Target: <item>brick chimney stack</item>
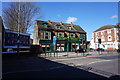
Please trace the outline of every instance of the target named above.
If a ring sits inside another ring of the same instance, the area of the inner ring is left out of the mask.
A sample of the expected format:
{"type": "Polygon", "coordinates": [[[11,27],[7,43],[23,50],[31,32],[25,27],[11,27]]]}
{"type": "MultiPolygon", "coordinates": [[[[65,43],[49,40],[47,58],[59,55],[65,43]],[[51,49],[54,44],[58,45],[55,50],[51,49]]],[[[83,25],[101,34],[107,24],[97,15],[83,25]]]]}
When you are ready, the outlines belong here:
{"type": "Polygon", "coordinates": [[[60,26],[61,25],[64,23],[60,22],[60,26]]]}
{"type": "Polygon", "coordinates": [[[75,27],[74,26],[72,23],[72,21],[70,25],[71,27],[75,27]]]}
{"type": "Polygon", "coordinates": [[[46,22],[51,23],[53,23],[49,20],[46,22]]]}

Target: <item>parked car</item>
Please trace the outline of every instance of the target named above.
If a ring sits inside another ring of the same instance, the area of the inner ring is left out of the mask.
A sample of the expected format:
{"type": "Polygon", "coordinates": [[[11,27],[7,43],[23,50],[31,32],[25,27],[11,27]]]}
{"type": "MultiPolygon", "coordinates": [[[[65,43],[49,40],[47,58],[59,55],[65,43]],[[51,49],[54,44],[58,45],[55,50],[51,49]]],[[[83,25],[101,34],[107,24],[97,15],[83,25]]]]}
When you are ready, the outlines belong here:
{"type": "Polygon", "coordinates": [[[82,48],[79,49],[74,52],[77,53],[82,53],[86,52],[86,50],[82,48]]]}
{"type": "Polygon", "coordinates": [[[95,51],[95,49],[91,48],[90,47],[89,51],[95,51]]]}
{"type": "Polygon", "coordinates": [[[97,51],[104,51],[104,49],[102,48],[97,48],[97,51]]]}
{"type": "Polygon", "coordinates": [[[120,49],[117,49],[117,52],[120,53],[120,49]]]}

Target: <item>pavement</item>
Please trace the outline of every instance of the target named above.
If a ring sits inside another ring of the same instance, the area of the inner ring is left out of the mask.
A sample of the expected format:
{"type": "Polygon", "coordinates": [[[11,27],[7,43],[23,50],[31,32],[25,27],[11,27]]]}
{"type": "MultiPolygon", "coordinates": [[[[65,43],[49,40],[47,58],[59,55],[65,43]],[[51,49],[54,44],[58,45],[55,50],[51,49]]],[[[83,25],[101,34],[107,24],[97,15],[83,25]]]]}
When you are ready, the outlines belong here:
{"type": "Polygon", "coordinates": [[[103,51],[105,52],[99,52],[95,51],[93,52],[79,53],[71,52],[67,52],[69,53],[65,52],[51,53],[44,54],[40,54],[37,56],[43,57],[49,59],[53,59],[66,58],[71,58],[84,57],[95,57],[106,56],[115,55],[119,55],[117,54],[119,53],[115,52],[106,51],[108,52],[103,51]]]}

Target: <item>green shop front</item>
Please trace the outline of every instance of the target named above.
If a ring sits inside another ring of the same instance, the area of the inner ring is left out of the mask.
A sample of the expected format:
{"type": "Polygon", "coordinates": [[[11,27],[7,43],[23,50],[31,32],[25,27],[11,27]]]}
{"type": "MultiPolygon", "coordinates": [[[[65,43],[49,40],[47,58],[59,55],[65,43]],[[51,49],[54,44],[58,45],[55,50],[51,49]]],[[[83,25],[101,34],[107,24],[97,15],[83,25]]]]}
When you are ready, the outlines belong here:
{"type": "Polygon", "coordinates": [[[53,44],[53,40],[40,40],[40,46],[42,47],[42,51],[43,53],[50,52],[54,52],[54,48],[57,52],[73,52],[81,47],[82,48],[86,49],[86,43],[84,41],[80,41],[81,38],[83,40],[85,37],[86,36],[82,36],[79,38],[63,38],[65,39],[61,38],[57,38],[56,44],[54,46],[53,44]]]}

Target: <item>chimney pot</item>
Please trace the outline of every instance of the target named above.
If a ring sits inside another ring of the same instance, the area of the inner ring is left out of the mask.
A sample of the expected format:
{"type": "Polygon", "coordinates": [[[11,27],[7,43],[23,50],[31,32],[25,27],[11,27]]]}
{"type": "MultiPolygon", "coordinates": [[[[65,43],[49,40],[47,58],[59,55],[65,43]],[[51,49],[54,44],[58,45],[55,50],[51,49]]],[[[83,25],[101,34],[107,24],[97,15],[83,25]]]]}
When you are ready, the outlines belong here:
{"type": "Polygon", "coordinates": [[[49,21],[48,19],[48,23],[51,23],[50,19],[49,21]]]}
{"type": "Polygon", "coordinates": [[[60,22],[61,25],[64,23],[60,22]]]}

